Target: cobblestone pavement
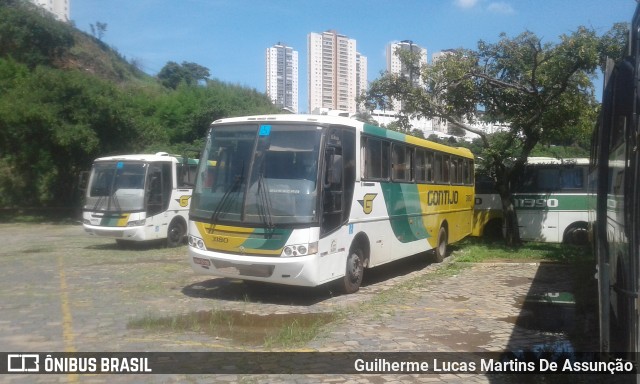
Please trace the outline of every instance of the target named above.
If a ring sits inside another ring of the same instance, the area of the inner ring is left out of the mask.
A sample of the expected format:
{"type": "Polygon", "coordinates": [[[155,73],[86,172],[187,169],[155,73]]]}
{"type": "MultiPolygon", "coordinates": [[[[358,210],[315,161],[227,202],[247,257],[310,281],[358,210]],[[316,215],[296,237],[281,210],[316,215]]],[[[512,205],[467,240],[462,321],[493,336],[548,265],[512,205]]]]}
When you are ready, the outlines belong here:
{"type": "MultiPolygon", "coordinates": [[[[33,352],[264,351],[260,343],[239,345],[231,339],[196,332],[136,329],[129,326],[132,320],[175,316],[203,311],[240,311],[245,314],[270,316],[311,313],[339,313],[340,319],[324,327],[319,337],[295,350],[329,352],[493,352],[529,350],[538,346],[567,341],[574,315],[570,308],[549,310],[528,305],[524,298],[549,292],[571,292],[572,286],[565,266],[521,263],[452,265],[448,263],[430,264],[422,254],[369,272],[360,292],[350,295],[335,295],[329,286],[313,289],[272,286],[253,286],[230,280],[195,275],[186,263],[186,247],[175,248],[147,247],[121,250],[110,240],[87,236],[78,225],[26,224],[0,224],[0,349],[6,352],[33,352]]],[[[49,375],[0,377],[1,383],[118,382],[213,382],[380,383],[501,382],[494,377],[462,374],[384,375],[295,375],[49,375]]],[[[591,348],[595,337],[579,347],[591,348]]]]}

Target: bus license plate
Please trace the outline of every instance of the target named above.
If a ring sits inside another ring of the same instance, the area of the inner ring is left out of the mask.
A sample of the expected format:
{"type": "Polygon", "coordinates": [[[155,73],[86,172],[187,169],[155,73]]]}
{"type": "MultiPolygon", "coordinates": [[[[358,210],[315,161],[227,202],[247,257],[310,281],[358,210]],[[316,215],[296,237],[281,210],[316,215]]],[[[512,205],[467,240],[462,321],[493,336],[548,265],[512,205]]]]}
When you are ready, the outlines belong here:
{"type": "Polygon", "coordinates": [[[193,257],[193,262],[204,267],[209,267],[211,264],[209,260],[197,257],[193,257]]]}

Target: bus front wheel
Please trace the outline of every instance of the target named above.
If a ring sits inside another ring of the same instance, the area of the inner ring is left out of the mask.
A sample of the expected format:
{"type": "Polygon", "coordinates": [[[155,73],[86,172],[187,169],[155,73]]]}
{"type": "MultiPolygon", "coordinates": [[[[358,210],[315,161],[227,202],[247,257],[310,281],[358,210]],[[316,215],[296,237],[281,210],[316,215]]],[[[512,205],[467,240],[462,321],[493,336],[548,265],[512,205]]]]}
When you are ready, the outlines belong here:
{"type": "Polygon", "coordinates": [[[171,247],[171,248],[179,246],[181,244],[186,233],[186,229],[183,223],[178,220],[174,220],[170,225],[168,229],[167,238],[167,247],[171,247]]]}
{"type": "Polygon", "coordinates": [[[364,266],[364,252],[359,248],[355,248],[350,251],[347,257],[345,275],[342,282],[342,290],[348,294],[353,293],[358,291],[363,278],[364,266]]]}
{"type": "Polygon", "coordinates": [[[439,263],[443,261],[446,256],[447,250],[448,236],[447,231],[444,225],[440,227],[438,235],[437,243],[436,247],[434,251],[436,260],[439,263]]]}

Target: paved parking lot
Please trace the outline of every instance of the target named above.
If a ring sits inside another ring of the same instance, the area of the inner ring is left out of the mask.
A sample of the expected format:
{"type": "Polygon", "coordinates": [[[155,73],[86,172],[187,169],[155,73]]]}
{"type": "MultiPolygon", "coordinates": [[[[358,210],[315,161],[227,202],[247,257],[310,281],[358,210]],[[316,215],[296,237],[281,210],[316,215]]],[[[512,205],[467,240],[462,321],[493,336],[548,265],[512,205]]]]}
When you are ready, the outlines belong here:
{"type": "MultiPolygon", "coordinates": [[[[576,319],[571,302],[556,306],[538,305],[530,298],[554,296],[561,292],[571,294],[572,284],[565,266],[533,263],[473,264],[449,269],[446,264],[431,264],[421,255],[370,272],[357,295],[335,295],[329,286],[313,289],[246,285],[241,282],[195,275],[186,263],[186,248],[143,247],[134,249],[119,249],[112,240],[87,236],[79,225],[32,224],[0,224],[0,345],[3,351],[39,352],[244,351],[282,350],[277,347],[266,348],[259,340],[240,343],[232,337],[214,336],[202,332],[155,330],[131,327],[132,322],[147,318],[169,318],[187,314],[214,311],[276,317],[294,314],[339,313],[338,320],[324,326],[319,336],[304,345],[292,348],[297,351],[362,352],[489,352],[522,351],[570,344],[581,350],[596,350],[597,337],[592,334],[594,319],[576,319]],[[574,329],[578,322],[585,329],[574,329]]],[[[480,375],[328,375],[217,375],[214,381],[239,382],[320,382],[343,383],[441,382],[502,382],[497,378],[480,375]]],[[[55,375],[23,376],[0,377],[0,382],[154,382],[212,382],[212,377],[193,375],[110,376],[104,375],[55,375]]]]}

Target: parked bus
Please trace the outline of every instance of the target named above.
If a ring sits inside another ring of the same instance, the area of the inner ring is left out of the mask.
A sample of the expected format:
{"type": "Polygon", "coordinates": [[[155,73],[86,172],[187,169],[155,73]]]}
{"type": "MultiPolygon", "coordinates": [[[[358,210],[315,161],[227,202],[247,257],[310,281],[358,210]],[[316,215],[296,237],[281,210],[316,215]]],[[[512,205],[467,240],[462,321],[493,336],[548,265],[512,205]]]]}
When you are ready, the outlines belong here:
{"type": "Polygon", "coordinates": [[[173,247],[179,245],[185,238],[187,229],[188,213],[197,167],[197,160],[178,156],[171,156],[164,152],[153,154],[142,154],[102,157],[94,161],[88,182],[83,210],[83,225],[86,232],[92,235],[114,238],[120,245],[130,242],[160,239],[166,239],[167,245],[173,247]]]}
{"type": "Polygon", "coordinates": [[[352,293],[359,289],[364,269],[377,266],[411,255],[433,249],[439,261],[445,257],[447,245],[470,234],[473,211],[474,159],[470,150],[445,146],[343,117],[308,115],[274,115],[225,119],[212,122],[201,159],[190,211],[189,232],[189,261],[196,272],[241,279],[304,286],[315,286],[338,279],[343,292],[352,293]]]}
{"type": "MultiPolygon", "coordinates": [[[[515,186],[513,196],[521,239],[527,241],[576,244],[588,244],[588,195],[587,184],[589,158],[559,159],[544,157],[529,157],[524,172],[515,186]]],[[[502,232],[502,205],[500,197],[494,189],[491,180],[485,177],[477,177],[473,235],[478,236],[488,235],[495,236],[502,232]]]]}
{"type": "Polygon", "coordinates": [[[637,117],[640,87],[638,89],[640,56],[640,4],[634,14],[630,31],[628,56],[614,65],[610,60],[607,66],[599,124],[594,131],[592,139],[592,164],[590,185],[594,188],[594,218],[592,222],[591,231],[596,256],[599,299],[600,348],[603,353],[636,361],[640,350],[639,292],[640,278],[640,153],[638,149],[640,134],[637,117]]]}
{"type": "Polygon", "coordinates": [[[475,192],[474,211],[472,231],[472,236],[481,237],[493,239],[502,237],[503,219],[502,202],[500,197],[495,188],[495,181],[486,174],[476,172],[475,177],[475,192]]]}

